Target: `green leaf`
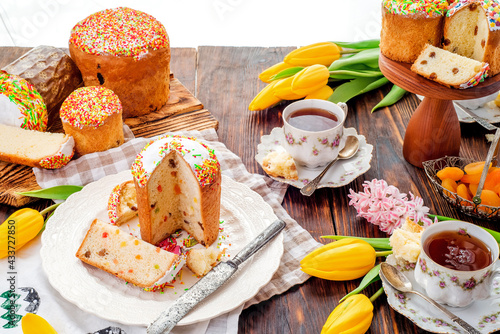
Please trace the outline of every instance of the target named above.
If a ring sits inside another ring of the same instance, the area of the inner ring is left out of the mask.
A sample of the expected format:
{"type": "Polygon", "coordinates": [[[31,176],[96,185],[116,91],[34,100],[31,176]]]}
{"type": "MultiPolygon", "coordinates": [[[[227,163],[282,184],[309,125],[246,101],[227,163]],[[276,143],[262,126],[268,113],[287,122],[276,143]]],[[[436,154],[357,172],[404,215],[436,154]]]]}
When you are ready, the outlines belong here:
{"type": "Polygon", "coordinates": [[[47,199],[65,200],[72,194],[79,191],[83,188],[82,186],[66,185],[62,185],[49,188],[32,191],[18,193],[21,195],[32,197],[47,199]]]}
{"type": "Polygon", "coordinates": [[[393,85],[393,86],[388,94],[373,108],[371,112],[373,113],[376,109],[383,107],[392,105],[399,101],[406,93],[407,91],[403,89],[396,85],[393,85]]]}
{"type": "Polygon", "coordinates": [[[362,64],[371,68],[375,69],[379,69],[378,63],[380,52],[380,48],[370,49],[364,50],[352,56],[348,57],[342,57],[337,60],[333,61],[329,68],[330,71],[338,70],[340,69],[344,69],[344,67],[351,66],[355,64],[362,64]]]}
{"type": "Polygon", "coordinates": [[[367,238],[363,237],[347,236],[343,236],[332,235],[328,236],[321,236],[321,238],[339,240],[347,238],[354,238],[366,241],[368,243],[374,248],[377,250],[392,250],[392,248],[389,243],[389,238],[367,238]]]}
{"type": "Polygon", "coordinates": [[[380,87],[388,83],[390,81],[384,77],[375,77],[373,78],[358,78],[338,86],[328,100],[335,103],[342,102],[347,102],[352,98],[359,95],[380,87]]]}
{"type": "Polygon", "coordinates": [[[380,268],[380,264],[378,264],[378,265],[372,268],[364,277],[357,288],[353,290],[342,298],[339,302],[339,303],[343,301],[346,298],[352,295],[360,293],[362,290],[372,283],[376,282],[376,281],[380,280],[379,272],[380,268]]]}
{"type": "Polygon", "coordinates": [[[283,70],[276,74],[270,77],[270,80],[273,81],[285,78],[292,76],[301,71],[305,67],[292,67],[283,70]]]}
{"type": "Polygon", "coordinates": [[[379,46],[380,40],[378,39],[370,39],[372,40],[367,40],[355,42],[338,42],[334,41],[335,44],[344,48],[357,49],[367,49],[378,48],[379,46]]]}

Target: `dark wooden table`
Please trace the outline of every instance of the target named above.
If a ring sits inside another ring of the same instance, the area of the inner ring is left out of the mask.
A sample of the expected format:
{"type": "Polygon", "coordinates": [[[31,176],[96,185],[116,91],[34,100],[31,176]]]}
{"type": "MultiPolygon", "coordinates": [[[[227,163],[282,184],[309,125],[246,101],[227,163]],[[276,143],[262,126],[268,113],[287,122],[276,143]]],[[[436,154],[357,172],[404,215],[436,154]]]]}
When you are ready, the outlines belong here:
{"type": "MultiPolygon", "coordinates": [[[[402,147],[406,126],[419,101],[415,95],[409,94],[394,106],[382,109],[372,114],[370,110],[389,90],[387,86],[352,100],[348,104],[350,109],[345,126],[356,128],[374,147],[370,170],[347,186],[333,189],[320,189],[311,197],[303,197],[297,188],[289,187],[283,203],[288,213],[318,241],[321,235],[337,234],[370,237],[386,237],[385,233],[379,231],[376,227],[357,217],[355,209],[348,205],[349,200],[347,196],[350,188],[360,192],[364,180],[384,179],[405,193],[411,192],[423,198],[425,204],[434,213],[476,223],[493,229],[500,230],[496,224],[472,219],[451,207],[434,189],[423,171],[406,162],[403,157],[402,147]]],[[[190,90],[219,121],[218,137],[229,149],[242,158],[244,164],[251,173],[264,173],[254,158],[261,136],[270,133],[273,128],[282,126],[281,114],[286,103],[261,112],[248,112],[248,103],[266,85],[258,80],[258,74],[264,69],[280,61],[293,48],[287,47],[264,48],[260,47],[220,47],[204,46],[197,49],[185,48],[174,48],[172,54],[172,70],[177,78],[190,90]]],[[[287,292],[244,310],[239,320],[239,333],[319,333],[328,316],[338,303],[340,298],[358,286],[360,280],[336,282],[312,278],[302,285],[294,287],[287,292]]],[[[388,306],[385,294],[375,301],[374,317],[369,333],[420,333],[425,332],[388,306]]],[[[476,124],[461,124],[462,137],[460,156],[484,160],[489,146],[484,135],[488,132],[476,124]]],[[[5,66],[30,48],[5,48],[0,48],[0,67],[5,66]]],[[[0,222],[4,221],[15,208],[0,205],[0,222]]],[[[363,292],[370,296],[381,287],[378,281],[363,292]]],[[[48,203],[41,201],[31,206],[39,209],[48,203]]]]}

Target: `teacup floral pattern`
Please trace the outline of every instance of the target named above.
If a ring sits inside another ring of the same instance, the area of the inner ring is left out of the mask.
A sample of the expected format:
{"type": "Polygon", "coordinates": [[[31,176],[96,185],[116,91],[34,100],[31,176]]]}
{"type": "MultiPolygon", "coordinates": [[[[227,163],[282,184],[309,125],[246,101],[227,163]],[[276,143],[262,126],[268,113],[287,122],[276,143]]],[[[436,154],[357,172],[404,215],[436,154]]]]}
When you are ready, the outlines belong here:
{"type": "Polygon", "coordinates": [[[307,136],[303,136],[296,139],[294,137],[292,134],[293,133],[288,133],[285,135],[285,139],[289,145],[302,145],[303,143],[307,143],[307,136]]]}

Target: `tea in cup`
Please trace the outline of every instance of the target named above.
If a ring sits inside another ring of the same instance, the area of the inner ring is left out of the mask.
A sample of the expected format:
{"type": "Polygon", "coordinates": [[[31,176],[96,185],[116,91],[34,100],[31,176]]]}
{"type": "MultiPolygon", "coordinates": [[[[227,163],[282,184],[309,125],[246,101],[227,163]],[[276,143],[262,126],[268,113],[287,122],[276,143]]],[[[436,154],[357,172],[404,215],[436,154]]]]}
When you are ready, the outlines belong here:
{"type": "Polygon", "coordinates": [[[314,168],[324,166],[337,157],[341,146],[343,136],[344,124],[347,112],[347,105],[343,103],[336,104],[329,101],[323,100],[308,99],[295,102],[287,106],[283,111],[284,131],[285,137],[284,146],[285,150],[289,153],[297,164],[310,168],[314,168]]]}
{"type": "Polygon", "coordinates": [[[430,226],[422,233],[420,253],[415,270],[415,280],[422,286],[429,297],[440,303],[455,307],[464,307],[475,301],[489,298],[491,294],[493,277],[500,273],[495,267],[499,256],[499,246],[495,239],[487,232],[476,225],[460,221],[447,221],[437,223],[430,226]]]}

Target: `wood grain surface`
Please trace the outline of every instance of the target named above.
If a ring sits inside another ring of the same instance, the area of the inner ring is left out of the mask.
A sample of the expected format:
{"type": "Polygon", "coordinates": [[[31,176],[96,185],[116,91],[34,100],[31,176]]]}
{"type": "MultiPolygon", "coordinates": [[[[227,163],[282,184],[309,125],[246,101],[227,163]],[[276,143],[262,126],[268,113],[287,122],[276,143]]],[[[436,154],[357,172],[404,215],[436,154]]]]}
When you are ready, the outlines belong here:
{"type": "MultiPolygon", "coordinates": [[[[328,242],[319,236],[332,234],[371,237],[387,237],[378,228],[357,217],[355,209],[348,205],[349,188],[361,192],[363,181],[375,179],[385,179],[389,184],[397,186],[403,192],[420,196],[433,213],[460,219],[498,230],[497,223],[475,220],[451,207],[434,189],[423,171],[405,161],[402,150],[406,126],[420,101],[414,94],[408,94],[394,106],[383,108],[371,114],[370,110],[389,92],[390,84],[349,101],[349,115],[346,120],[346,127],[355,127],[374,148],[370,170],[345,187],[319,189],[310,197],[302,196],[297,188],[289,187],[282,204],[288,213],[316,239],[324,243],[328,242]]],[[[251,173],[265,174],[254,158],[261,136],[270,133],[273,128],[282,126],[281,113],[287,103],[282,103],[271,109],[257,112],[248,111],[249,101],[266,85],[258,80],[258,74],[267,67],[281,61],[284,55],[294,48],[226,47],[203,46],[198,49],[174,49],[172,69],[178,79],[187,86],[219,122],[218,134],[221,141],[240,158],[251,173]]],[[[266,333],[280,334],[319,333],[328,316],[338,303],[339,299],[359,285],[360,279],[346,282],[337,282],[311,278],[303,284],[296,286],[285,293],[244,310],[239,319],[239,333],[261,334],[266,333]]],[[[386,298],[383,294],[374,303],[374,318],[368,334],[394,333],[414,334],[425,332],[388,306],[386,298]]],[[[484,128],[474,124],[460,124],[461,132],[460,156],[484,161],[488,148],[484,128]]],[[[370,296],[382,286],[377,282],[362,292],[370,296]]],[[[5,218],[14,208],[0,205],[0,218],[5,218]]]]}
{"type": "MultiPolygon", "coordinates": [[[[185,85],[178,78],[171,76],[170,95],[167,104],[158,111],[139,117],[125,119],[124,123],[129,126],[135,136],[150,137],[162,134],[169,131],[190,130],[201,130],[218,127],[218,122],[185,85]]],[[[0,203],[18,207],[37,200],[36,198],[22,196],[17,193],[40,189],[37,183],[31,167],[7,163],[0,161],[0,203]]],[[[194,67],[196,56],[193,49],[179,49],[175,58],[180,60],[177,64],[173,59],[172,66],[181,69],[186,69],[182,78],[186,78],[190,88],[194,87],[195,76],[194,67]]],[[[10,63],[32,48],[20,48],[0,47],[0,68],[10,63]]],[[[62,124],[57,116],[58,122],[49,123],[49,131],[56,132],[62,132],[62,124]]],[[[59,104],[56,111],[52,110],[49,114],[58,114],[59,104]]]]}

